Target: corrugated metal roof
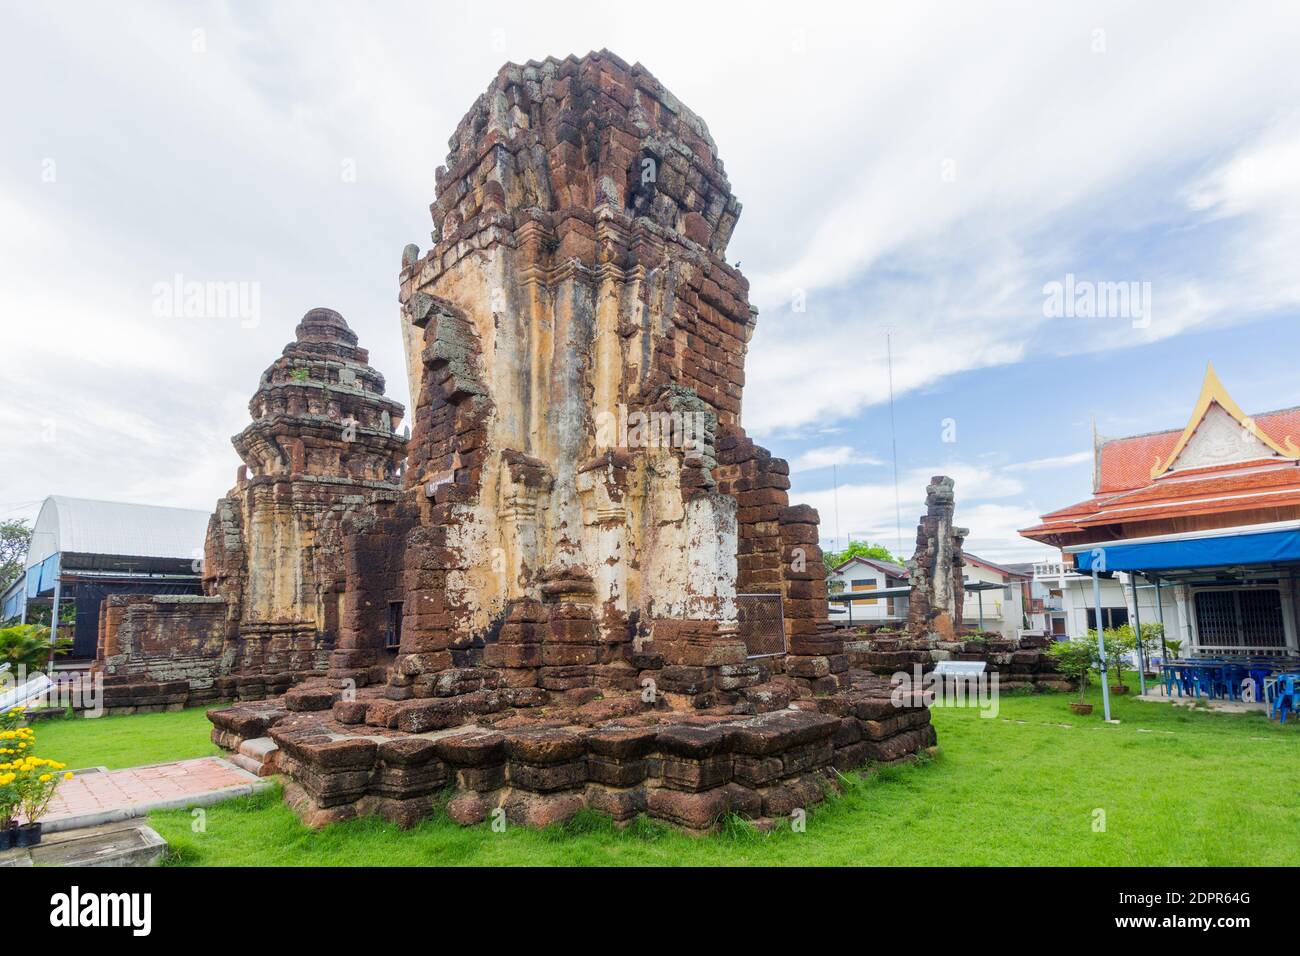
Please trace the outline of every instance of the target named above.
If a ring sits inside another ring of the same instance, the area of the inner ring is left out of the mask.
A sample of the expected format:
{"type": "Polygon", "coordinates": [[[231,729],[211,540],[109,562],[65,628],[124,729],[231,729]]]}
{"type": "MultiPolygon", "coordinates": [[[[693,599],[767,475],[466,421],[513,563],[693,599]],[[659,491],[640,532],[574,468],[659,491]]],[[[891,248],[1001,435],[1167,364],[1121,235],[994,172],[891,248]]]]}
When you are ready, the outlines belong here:
{"type": "Polygon", "coordinates": [[[190,559],[201,556],[210,513],[199,510],[55,496],[49,496],[44,501],[34,527],[27,567],[33,567],[56,552],[107,555],[190,559]]]}

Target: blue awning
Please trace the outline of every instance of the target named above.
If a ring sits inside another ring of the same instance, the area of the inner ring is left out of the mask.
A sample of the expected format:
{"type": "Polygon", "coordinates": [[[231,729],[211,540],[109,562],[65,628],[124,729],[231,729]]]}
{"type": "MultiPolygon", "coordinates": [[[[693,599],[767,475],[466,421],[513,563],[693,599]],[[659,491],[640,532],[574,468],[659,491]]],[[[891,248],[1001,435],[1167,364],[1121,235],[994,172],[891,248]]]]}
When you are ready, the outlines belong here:
{"type": "Polygon", "coordinates": [[[60,556],[58,552],[46,558],[40,567],[40,580],[39,589],[41,593],[52,592],[60,573],[60,556]]]}
{"type": "Polygon", "coordinates": [[[1074,554],[1077,570],[1090,574],[1094,561],[1094,554],[1101,553],[1098,571],[1153,571],[1183,569],[1202,569],[1247,565],[1270,565],[1300,561],[1300,528],[1274,531],[1215,536],[1190,539],[1127,544],[1122,542],[1101,545],[1074,554]]]}
{"type": "Polygon", "coordinates": [[[59,554],[55,553],[44,560],[41,564],[26,568],[26,591],[28,599],[35,599],[44,594],[52,593],[59,575],[61,563],[59,554]]]}

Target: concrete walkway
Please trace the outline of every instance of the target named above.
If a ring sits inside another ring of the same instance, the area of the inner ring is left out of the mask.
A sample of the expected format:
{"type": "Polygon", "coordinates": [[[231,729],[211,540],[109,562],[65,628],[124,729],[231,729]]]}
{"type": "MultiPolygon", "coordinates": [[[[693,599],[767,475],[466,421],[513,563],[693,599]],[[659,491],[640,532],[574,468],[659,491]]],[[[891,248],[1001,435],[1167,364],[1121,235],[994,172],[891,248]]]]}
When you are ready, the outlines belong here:
{"type": "Polygon", "coordinates": [[[246,796],[270,786],[270,782],[217,757],[202,757],[188,760],[109,771],[103,768],[77,771],[74,777],[60,784],[43,821],[45,831],[52,832],[99,825],[141,816],[155,810],[208,805],[239,796],[246,796]]]}
{"type": "Polygon", "coordinates": [[[1261,702],[1248,703],[1241,701],[1221,699],[1213,700],[1203,697],[1186,696],[1182,697],[1176,696],[1170,697],[1164,696],[1162,690],[1148,685],[1148,692],[1144,695],[1134,695],[1134,700],[1169,704],[1191,708],[1204,703],[1210,711],[1228,713],[1267,713],[1267,706],[1261,702]]]}

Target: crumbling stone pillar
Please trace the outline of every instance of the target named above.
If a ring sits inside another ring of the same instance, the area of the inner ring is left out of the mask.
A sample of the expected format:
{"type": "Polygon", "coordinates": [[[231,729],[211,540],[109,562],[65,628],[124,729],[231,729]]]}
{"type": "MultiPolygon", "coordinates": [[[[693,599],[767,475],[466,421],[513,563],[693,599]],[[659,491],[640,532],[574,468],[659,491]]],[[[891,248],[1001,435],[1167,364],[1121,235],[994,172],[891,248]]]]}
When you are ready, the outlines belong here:
{"type": "Polygon", "coordinates": [[[908,631],[915,636],[951,642],[961,624],[964,592],[962,546],[968,529],[953,526],[955,503],[952,478],[936,475],[926,489],[926,511],[918,525],[915,554],[907,564],[912,588],[909,602],[908,631]]]}

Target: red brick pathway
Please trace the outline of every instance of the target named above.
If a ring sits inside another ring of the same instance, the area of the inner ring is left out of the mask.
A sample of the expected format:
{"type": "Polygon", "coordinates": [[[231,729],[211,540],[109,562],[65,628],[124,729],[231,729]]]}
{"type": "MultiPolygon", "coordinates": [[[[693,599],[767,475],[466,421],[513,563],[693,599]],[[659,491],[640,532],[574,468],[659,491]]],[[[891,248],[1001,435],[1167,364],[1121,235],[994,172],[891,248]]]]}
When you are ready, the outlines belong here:
{"type": "Polygon", "coordinates": [[[259,778],[215,757],[205,757],[170,763],[104,772],[81,773],[60,784],[44,819],[49,822],[103,812],[145,808],[168,801],[184,800],[231,788],[247,787],[259,778]]]}

